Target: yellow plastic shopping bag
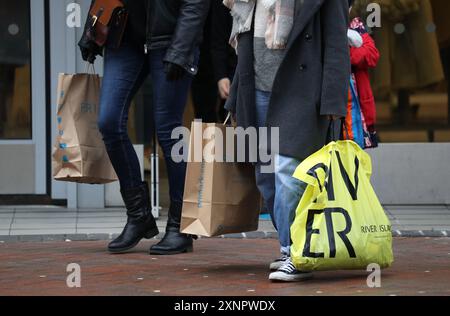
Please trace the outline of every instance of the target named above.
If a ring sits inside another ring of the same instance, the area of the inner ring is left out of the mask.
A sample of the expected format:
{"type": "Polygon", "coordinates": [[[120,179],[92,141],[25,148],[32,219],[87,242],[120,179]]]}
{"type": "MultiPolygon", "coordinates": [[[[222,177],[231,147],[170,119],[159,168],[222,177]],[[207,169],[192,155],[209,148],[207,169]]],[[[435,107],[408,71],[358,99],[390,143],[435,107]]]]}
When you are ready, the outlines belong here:
{"type": "Polygon", "coordinates": [[[393,261],[391,225],[370,183],[372,168],[370,156],[366,153],[353,141],[332,142],[302,162],[297,169],[294,176],[308,185],[296,211],[296,216],[291,229],[291,237],[293,244],[291,248],[292,259],[297,269],[305,271],[319,270],[366,269],[369,264],[376,263],[382,268],[389,267],[393,261]]]}

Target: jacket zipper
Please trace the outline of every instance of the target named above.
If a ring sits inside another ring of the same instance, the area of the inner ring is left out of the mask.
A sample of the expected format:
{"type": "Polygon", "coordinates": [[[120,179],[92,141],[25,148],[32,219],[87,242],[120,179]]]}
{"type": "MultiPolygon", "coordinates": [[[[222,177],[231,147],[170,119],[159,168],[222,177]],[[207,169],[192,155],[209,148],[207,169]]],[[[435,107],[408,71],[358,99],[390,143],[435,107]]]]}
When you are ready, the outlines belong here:
{"type": "Polygon", "coordinates": [[[147,11],[146,28],[146,42],[144,45],[144,51],[145,55],[147,55],[149,50],[149,43],[148,45],[149,39],[149,34],[150,16],[151,18],[150,9],[150,5],[151,5],[149,0],[146,1],[147,5],[147,11]]]}

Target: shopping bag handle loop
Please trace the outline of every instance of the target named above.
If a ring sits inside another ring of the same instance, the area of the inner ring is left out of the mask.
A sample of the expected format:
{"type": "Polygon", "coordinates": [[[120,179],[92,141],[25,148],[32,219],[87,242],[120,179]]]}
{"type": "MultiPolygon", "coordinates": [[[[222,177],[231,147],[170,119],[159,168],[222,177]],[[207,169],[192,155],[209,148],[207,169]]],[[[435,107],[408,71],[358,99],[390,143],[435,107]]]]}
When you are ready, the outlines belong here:
{"type": "Polygon", "coordinates": [[[334,141],[337,141],[335,133],[335,120],[330,120],[328,129],[327,133],[326,142],[327,144],[334,141]]]}
{"type": "Polygon", "coordinates": [[[94,74],[95,76],[96,72],[95,67],[93,63],[92,64],[88,62],[85,63],[85,68],[84,73],[89,74],[94,74]],[[88,72],[91,70],[92,70],[92,72],[88,72]]]}
{"type": "Polygon", "coordinates": [[[236,122],[233,117],[232,112],[228,112],[228,114],[223,123],[223,126],[226,126],[229,121],[231,121],[231,124],[235,127],[237,126],[236,122]]]}
{"type": "Polygon", "coordinates": [[[330,120],[330,121],[327,134],[326,142],[328,143],[330,142],[339,140],[345,138],[343,137],[345,134],[346,139],[350,139],[349,132],[344,118],[343,118],[339,120],[341,125],[340,131],[342,131],[342,135],[337,136],[335,132],[335,125],[337,120],[330,120]]]}

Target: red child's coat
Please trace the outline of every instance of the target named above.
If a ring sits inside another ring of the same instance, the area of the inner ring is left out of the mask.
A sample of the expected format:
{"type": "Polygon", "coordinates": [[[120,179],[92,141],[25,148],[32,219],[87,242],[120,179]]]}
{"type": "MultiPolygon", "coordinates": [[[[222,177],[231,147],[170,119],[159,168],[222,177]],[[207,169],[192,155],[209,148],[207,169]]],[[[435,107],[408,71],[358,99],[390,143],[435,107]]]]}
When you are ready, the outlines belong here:
{"type": "Polygon", "coordinates": [[[363,39],[363,44],[360,48],[352,47],[350,48],[352,71],[354,73],[360,101],[361,109],[364,115],[366,123],[369,129],[373,128],[376,122],[376,105],[370,82],[369,72],[369,68],[375,68],[380,58],[380,54],[373,39],[368,33],[364,32],[361,35],[363,39]]]}

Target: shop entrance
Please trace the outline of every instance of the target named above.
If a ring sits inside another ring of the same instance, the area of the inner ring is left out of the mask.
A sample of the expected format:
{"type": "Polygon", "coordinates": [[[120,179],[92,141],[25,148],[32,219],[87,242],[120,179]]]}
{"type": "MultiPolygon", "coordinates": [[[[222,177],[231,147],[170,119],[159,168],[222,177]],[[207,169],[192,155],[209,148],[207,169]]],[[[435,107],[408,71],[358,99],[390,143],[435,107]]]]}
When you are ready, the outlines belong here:
{"type": "Polygon", "coordinates": [[[47,189],[47,159],[46,136],[46,82],[45,31],[45,7],[44,0],[15,0],[15,1],[0,1],[0,204],[4,201],[20,195],[40,195],[45,196],[49,193],[47,189]]]}

